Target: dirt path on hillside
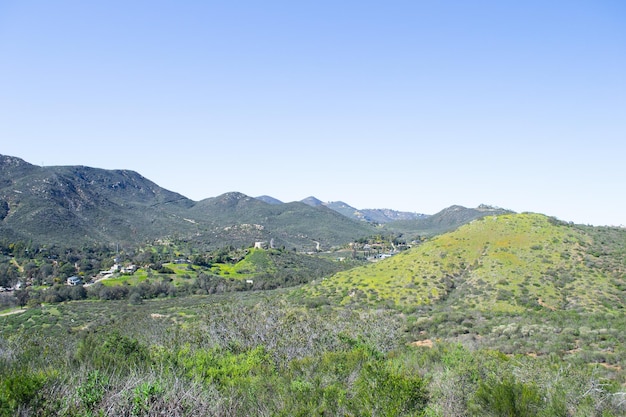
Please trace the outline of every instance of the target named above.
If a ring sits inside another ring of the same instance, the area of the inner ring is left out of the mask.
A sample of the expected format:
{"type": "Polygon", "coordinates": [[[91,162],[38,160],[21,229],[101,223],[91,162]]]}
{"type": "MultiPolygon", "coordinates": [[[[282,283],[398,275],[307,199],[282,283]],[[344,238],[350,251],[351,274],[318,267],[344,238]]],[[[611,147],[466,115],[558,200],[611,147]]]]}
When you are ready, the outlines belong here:
{"type": "Polygon", "coordinates": [[[556,308],[547,304],[540,298],[539,297],[537,301],[538,303],[538,304],[544,307],[550,309],[548,310],[555,311],[556,309],[556,308]]]}
{"type": "Polygon", "coordinates": [[[22,313],[26,311],[25,309],[18,309],[20,310],[16,310],[4,313],[1,313],[0,316],[6,316],[16,314],[22,313]]]}

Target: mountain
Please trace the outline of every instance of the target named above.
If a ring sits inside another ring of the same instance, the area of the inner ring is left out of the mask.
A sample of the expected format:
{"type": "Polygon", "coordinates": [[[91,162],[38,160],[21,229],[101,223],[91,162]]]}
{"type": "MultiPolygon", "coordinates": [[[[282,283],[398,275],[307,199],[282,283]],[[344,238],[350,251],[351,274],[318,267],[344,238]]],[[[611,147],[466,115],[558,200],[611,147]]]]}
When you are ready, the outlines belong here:
{"type": "Polygon", "coordinates": [[[193,206],[194,202],[176,193],[164,189],[133,171],[121,170],[105,170],[80,166],[41,167],[29,164],[18,158],[0,155],[0,206],[2,210],[0,229],[2,236],[11,236],[42,243],[58,243],[75,244],[137,240],[147,239],[179,232],[190,232],[189,224],[181,217],[181,213],[193,206]]]}
{"type": "Polygon", "coordinates": [[[255,198],[266,203],[274,205],[283,204],[283,202],[273,197],[265,195],[261,196],[259,196],[255,198]]]}
{"type": "Polygon", "coordinates": [[[322,206],[325,204],[323,202],[315,197],[311,196],[310,196],[302,200],[301,201],[301,202],[312,207],[317,207],[322,206]]]}
{"type": "Polygon", "coordinates": [[[526,213],[489,216],[471,222],[452,232],[440,235],[414,248],[382,261],[337,274],[307,289],[309,295],[317,297],[324,296],[343,304],[354,302],[375,305],[394,305],[401,308],[411,309],[445,305],[453,311],[476,310],[495,312],[518,312],[526,310],[542,310],[608,311],[626,309],[626,230],[617,228],[604,228],[570,225],[543,215],[526,213]]]}
{"type": "Polygon", "coordinates": [[[341,201],[325,203],[312,196],[299,202],[283,203],[269,196],[254,198],[236,192],[228,193],[196,202],[159,186],[136,172],[128,170],[109,170],[79,166],[39,167],[12,156],[0,156],[0,238],[9,241],[23,240],[39,244],[56,244],[64,246],[81,246],[87,244],[137,243],[159,239],[182,239],[191,241],[203,248],[250,245],[256,241],[266,241],[275,245],[309,251],[343,245],[356,239],[381,232],[377,225],[383,224],[383,229],[391,233],[409,235],[431,235],[451,230],[476,218],[508,211],[485,206],[474,209],[454,206],[430,216],[386,210],[359,210],[341,201]]]}
{"type": "Polygon", "coordinates": [[[476,208],[468,208],[457,205],[453,205],[433,215],[420,217],[415,219],[405,220],[399,220],[386,224],[385,228],[390,231],[411,235],[430,236],[451,231],[473,220],[493,215],[500,215],[513,213],[512,211],[486,205],[481,205],[476,208]]]}
{"type": "Polygon", "coordinates": [[[170,238],[189,239],[204,247],[218,247],[228,244],[239,246],[250,245],[259,240],[273,241],[277,245],[308,250],[333,246],[342,244],[372,233],[371,226],[350,220],[323,206],[315,208],[299,203],[273,205],[240,193],[230,193],[196,202],[174,192],[162,188],[134,171],[122,170],[108,170],[79,166],[40,167],[11,156],[0,156],[0,238],[30,241],[37,244],[55,244],[63,246],[78,246],[97,243],[139,243],[149,240],[170,238]]]}
{"type": "Polygon", "coordinates": [[[246,242],[263,241],[273,242],[278,246],[295,247],[306,250],[313,250],[344,244],[353,240],[355,236],[366,236],[374,232],[370,225],[353,221],[323,206],[313,207],[301,202],[295,202],[279,204],[269,204],[241,193],[232,192],[200,201],[186,213],[189,217],[198,221],[209,218],[219,226],[211,231],[220,240],[227,241],[236,246],[246,242]]]}
{"type": "Polygon", "coordinates": [[[426,218],[429,215],[408,212],[404,212],[388,209],[357,209],[342,201],[323,202],[315,197],[311,196],[300,201],[313,207],[325,206],[349,218],[356,220],[382,224],[402,220],[414,220],[426,218]]]}
{"type": "Polygon", "coordinates": [[[405,221],[425,219],[429,217],[429,215],[425,214],[410,212],[399,211],[388,209],[364,209],[359,211],[359,213],[366,221],[383,224],[399,221],[405,221]]]}

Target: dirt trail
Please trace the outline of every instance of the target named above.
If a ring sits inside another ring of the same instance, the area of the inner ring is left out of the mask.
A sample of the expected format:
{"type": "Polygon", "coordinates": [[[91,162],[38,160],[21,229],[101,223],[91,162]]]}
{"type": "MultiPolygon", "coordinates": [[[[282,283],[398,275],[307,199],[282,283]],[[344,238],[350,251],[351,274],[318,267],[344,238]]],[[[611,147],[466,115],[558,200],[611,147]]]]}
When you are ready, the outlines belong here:
{"type": "Polygon", "coordinates": [[[25,309],[18,309],[20,310],[16,310],[3,313],[0,313],[0,316],[5,316],[22,313],[26,311],[25,309]]]}
{"type": "Polygon", "coordinates": [[[556,309],[556,308],[547,304],[540,298],[537,301],[539,305],[540,305],[553,311],[557,310],[556,309]]]}

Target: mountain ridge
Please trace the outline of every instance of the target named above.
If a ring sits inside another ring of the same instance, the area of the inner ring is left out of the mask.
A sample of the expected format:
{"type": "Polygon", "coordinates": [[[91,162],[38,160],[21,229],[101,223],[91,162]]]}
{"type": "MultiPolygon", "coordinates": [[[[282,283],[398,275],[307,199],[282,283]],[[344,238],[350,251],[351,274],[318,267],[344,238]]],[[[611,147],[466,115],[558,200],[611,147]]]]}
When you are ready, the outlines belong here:
{"type": "Polygon", "coordinates": [[[15,157],[0,156],[0,238],[31,241],[40,244],[80,245],[91,244],[136,243],[169,237],[191,239],[204,246],[249,245],[258,240],[276,239],[276,244],[303,250],[316,246],[311,241],[316,240],[325,248],[343,243],[373,232],[368,225],[360,224],[324,207],[315,209],[301,203],[280,205],[271,205],[237,192],[231,192],[196,202],[176,193],[163,188],[132,170],[109,170],[79,166],[61,166],[39,167],[15,157]]]}
{"type": "Polygon", "coordinates": [[[423,219],[429,215],[419,213],[399,211],[385,208],[381,209],[358,209],[342,201],[336,201],[324,202],[314,196],[310,196],[300,201],[306,204],[310,205],[314,207],[325,206],[334,210],[345,216],[356,220],[384,224],[399,220],[412,220],[423,219]]]}
{"type": "Polygon", "coordinates": [[[346,244],[357,239],[383,232],[411,237],[432,235],[453,229],[475,218],[509,212],[501,209],[483,208],[469,209],[459,206],[453,206],[433,215],[400,212],[387,209],[359,210],[342,201],[326,203],[312,196],[298,202],[283,203],[271,197],[254,198],[238,192],[231,192],[197,201],[161,187],[133,170],[109,170],[84,166],[36,166],[16,157],[0,155],[0,238],[30,241],[40,244],[55,244],[68,245],[136,243],[167,238],[191,240],[201,247],[213,248],[224,245],[250,245],[257,241],[273,241],[277,245],[306,251],[325,249],[346,244]]]}

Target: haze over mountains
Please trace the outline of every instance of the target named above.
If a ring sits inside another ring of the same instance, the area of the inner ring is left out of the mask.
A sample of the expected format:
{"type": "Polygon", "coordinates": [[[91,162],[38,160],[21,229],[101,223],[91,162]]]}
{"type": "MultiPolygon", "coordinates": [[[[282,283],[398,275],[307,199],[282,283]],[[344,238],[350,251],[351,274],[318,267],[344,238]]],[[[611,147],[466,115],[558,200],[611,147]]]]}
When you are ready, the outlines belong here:
{"type": "Polygon", "coordinates": [[[193,201],[180,194],[163,188],[136,172],[128,170],[109,170],[80,166],[61,166],[43,167],[30,164],[19,158],[10,156],[0,156],[0,232],[3,238],[27,240],[42,244],[79,245],[98,243],[133,243],[156,239],[171,238],[189,239],[207,247],[251,245],[254,241],[268,241],[276,245],[306,250],[342,245],[359,238],[381,232],[406,233],[417,235],[431,234],[453,229],[473,219],[492,214],[502,214],[508,211],[487,206],[471,209],[455,206],[443,210],[435,215],[401,212],[388,209],[357,209],[341,201],[324,203],[314,197],[309,197],[299,202],[284,203],[269,196],[254,198],[238,192],[232,192],[198,201],[193,201]]]}

